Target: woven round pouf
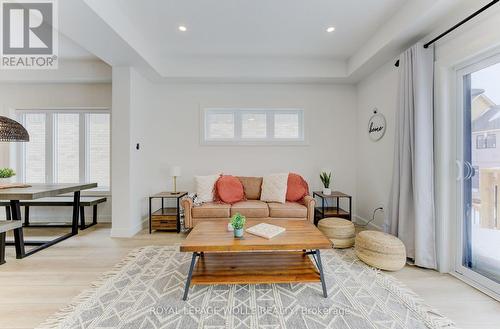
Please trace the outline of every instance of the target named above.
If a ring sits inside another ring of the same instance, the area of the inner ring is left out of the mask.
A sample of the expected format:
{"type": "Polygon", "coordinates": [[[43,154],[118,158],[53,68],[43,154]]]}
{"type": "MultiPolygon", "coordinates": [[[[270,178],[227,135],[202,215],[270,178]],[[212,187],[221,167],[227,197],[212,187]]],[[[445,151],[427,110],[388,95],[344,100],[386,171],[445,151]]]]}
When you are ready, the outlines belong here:
{"type": "Polygon", "coordinates": [[[333,244],[334,248],[349,248],[354,245],[355,237],[355,229],[354,225],[351,221],[340,218],[325,218],[318,221],[318,226],[319,230],[329,238],[333,244]]]}
{"type": "Polygon", "coordinates": [[[404,267],[406,262],[406,252],[405,247],[401,240],[394,236],[386,233],[375,231],[363,231],[358,233],[355,239],[355,251],[358,258],[365,263],[376,268],[389,271],[397,271],[404,267]]]}

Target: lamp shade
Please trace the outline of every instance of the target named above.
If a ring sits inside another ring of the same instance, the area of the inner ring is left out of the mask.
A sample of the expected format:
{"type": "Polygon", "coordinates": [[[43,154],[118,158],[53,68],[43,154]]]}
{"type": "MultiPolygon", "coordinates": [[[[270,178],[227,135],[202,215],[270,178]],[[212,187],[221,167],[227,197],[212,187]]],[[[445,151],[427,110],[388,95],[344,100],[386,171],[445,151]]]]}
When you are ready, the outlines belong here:
{"type": "Polygon", "coordinates": [[[0,141],[7,142],[29,142],[29,135],[27,131],[21,124],[16,121],[4,116],[0,116],[0,141]]]}
{"type": "Polygon", "coordinates": [[[180,177],[181,175],[181,170],[180,166],[174,166],[170,167],[170,176],[175,177],[180,177]]]}

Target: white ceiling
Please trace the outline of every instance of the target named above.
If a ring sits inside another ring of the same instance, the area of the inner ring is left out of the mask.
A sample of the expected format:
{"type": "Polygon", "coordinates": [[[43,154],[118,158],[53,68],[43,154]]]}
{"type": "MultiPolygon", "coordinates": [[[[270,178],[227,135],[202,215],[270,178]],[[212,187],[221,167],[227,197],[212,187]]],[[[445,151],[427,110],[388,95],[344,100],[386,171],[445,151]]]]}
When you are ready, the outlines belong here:
{"type": "Polygon", "coordinates": [[[67,37],[63,34],[59,33],[59,43],[58,41],[59,49],[59,58],[67,60],[94,60],[98,59],[97,57],[83,48],[75,42],[67,37]]]}
{"type": "Polygon", "coordinates": [[[379,27],[408,1],[404,0],[267,0],[152,0],[145,1],[129,0],[111,0],[120,9],[140,35],[162,56],[180,57],[185,56],[240,56],[347,59],[367,41],[379,27]],[[330,34],[325,31],[328,26],[336,26],[336,31],[330,34]],[[187,33],[178,31],[178,25],[185,25],[188,29],[187,33]]]}
{"type": "Polygon", "coordinates": [[[134,66],[150,78],[157,81],[234,82],[333,82],[354,83],[390,60],[394,60],[403,50],[416,41],[435,35],[472,13],[491,0],[200,0],[65,0],[59,2],[59,30],[84,49],[69,47],[61,52],[73,56],[86,56],[84,48],[111,66],[134,66]],[[179,24],[188,27],[187,33],[178,31],[179,24]],[[332,34],[325,31],[330,25],[337,29],[332,34]]]}

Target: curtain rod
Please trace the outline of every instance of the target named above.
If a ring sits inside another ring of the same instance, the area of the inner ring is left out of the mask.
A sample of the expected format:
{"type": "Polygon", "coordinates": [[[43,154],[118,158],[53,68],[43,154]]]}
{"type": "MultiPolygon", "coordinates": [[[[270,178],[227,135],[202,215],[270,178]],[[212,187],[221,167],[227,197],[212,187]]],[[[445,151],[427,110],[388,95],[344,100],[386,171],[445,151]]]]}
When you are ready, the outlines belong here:
{"type": "MultiPolygon", "coordinates": [[[[494,5],[500,1],[500,0],[494,0],[489,3],[475,12],[456,24],[447,30],[428,42],[422,47],[426,48],[430,47],[429,46],[445,36],[453,31],[459,27],[475,17],[494,5]]],[[[396,67],[399,67],[399,60],[397,60],[395,64],[396,67]]]]}

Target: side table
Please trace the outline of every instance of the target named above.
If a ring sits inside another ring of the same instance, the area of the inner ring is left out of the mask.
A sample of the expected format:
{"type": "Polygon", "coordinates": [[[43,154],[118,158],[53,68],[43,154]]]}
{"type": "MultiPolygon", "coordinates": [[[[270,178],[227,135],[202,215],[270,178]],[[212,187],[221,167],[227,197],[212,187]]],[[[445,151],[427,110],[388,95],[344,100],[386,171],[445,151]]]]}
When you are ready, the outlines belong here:
{"type": "Polygon", "coordinates": [[[179,233],[181,229],[180,218],[180,199],[188,194],[187,192],[160,192],[149,197],[149,233],[151,234],[152,230],[173,231],[179,233]],[[161,199],[161,208],[155,211],[152,210],[152,199],[161,199]],[[165,199],[175,200],[175,207],[165,206],[165,199]]]}
{"type": "Polygon", "coordinates": [[[326,195],[321,191],[317,191],[313,192],[314,199],[319,198],[320,200],[315,209],[315,225],[321,219],[329,217],[335,217],[347,219],[352,221],[352,196],[346,194],[338,191],[332,191],[331,195],[326,195]],[[341,208],[340,201],[342,199],[348,199],[348,211],[341,208]]]}

